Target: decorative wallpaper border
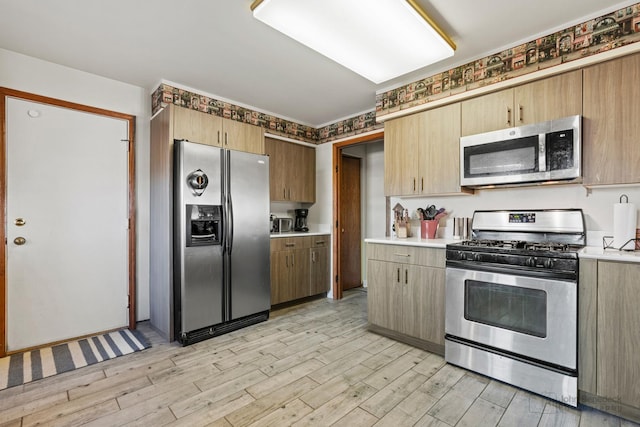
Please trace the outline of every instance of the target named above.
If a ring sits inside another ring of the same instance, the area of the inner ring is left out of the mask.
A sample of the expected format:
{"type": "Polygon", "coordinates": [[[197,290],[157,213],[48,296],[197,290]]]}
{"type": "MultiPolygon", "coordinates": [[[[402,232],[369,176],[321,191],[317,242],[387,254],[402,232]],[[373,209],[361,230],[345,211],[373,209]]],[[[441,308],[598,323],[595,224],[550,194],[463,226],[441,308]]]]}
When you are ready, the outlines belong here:
{"type": "Polygon", "coordinates": [[[394,89],[376,95],[376,116],[382,116],[470,90],[507,80],[516,77],[617,48],[640,41],[640,2],[588,21],[466,64],[394,89]]]}
{"type": "Polygon", "coordinates": [[[228,119],[263,127],[268,133],[315,144],[319,144],[366,132],[383,127],[382,123],[376,123],[376,115],[374,110],[329,125],[318,129],[239,106],[162,83],[152,94],[152,115],[168,104],[196,110],[228,119]]]}

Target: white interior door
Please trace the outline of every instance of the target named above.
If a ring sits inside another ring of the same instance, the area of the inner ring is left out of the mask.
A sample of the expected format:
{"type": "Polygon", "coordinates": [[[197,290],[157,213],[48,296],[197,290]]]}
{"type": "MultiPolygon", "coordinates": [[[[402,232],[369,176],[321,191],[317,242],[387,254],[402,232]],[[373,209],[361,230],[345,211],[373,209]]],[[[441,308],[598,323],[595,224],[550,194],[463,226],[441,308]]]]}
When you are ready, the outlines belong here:
{"type": "Polygon", "coordinates": [[[7,222],[6,226],[7,244],[7,351],[13,351],[120,327],[127,325],[128,265],[128,166],[127,150],[128,121],[7,97],[7,222]]]}

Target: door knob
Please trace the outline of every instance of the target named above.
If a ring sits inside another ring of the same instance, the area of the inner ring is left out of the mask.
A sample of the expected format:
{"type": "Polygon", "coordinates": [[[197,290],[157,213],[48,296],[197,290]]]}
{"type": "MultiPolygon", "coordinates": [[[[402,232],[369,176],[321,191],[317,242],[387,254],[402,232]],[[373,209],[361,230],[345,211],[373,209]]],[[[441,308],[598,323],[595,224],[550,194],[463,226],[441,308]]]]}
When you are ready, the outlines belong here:
{"type": "Polygon", "coordinates": [[[23,218],[16,218],[14,222],[15,225],[18,226],[23,226],[27,223],[26,222],[23,218]]]}
{"type": "Polygon", "coordinates": [[[26,239],[23,237],[16,237],[13,242],[17,245],[24,245],[26,243],[26,239]]]}

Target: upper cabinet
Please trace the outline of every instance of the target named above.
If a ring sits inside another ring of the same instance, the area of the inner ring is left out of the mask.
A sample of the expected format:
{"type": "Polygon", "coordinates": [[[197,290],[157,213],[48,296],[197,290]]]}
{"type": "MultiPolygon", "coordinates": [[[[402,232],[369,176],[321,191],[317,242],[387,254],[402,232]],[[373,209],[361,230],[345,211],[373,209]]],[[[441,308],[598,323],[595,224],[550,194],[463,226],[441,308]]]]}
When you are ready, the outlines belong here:
{"type": "Polygon", "coordinates": [[[264,154],[264,129],[260,127],[219,117],[195,110],[170,105],[173,110],[173,129],[174,139],[186,139],[191,141],[238,151],[242,151],[260,154],[264,154]]]}
{"type": "Polygon", "coordinates": [[[192,109],[169,106],[173,111],[173,133],[174,139],[183,140],[183,139],[213,146],[221,146],[219,135],[222,128],[222,118],[192,109]]]}
{"type": "Polygon", "coordinates": [[[527,84],[477,97],[462,102],[462,127],[461,134],[465,136],[556,119],[569,116],[582,114],[582,69],[532,82],[527,84]]]}
{"type": "Polygon", "coordinates": [[[455,194],[462,192],[459,182],[459,164],[460,114],[460,102],[438,108],[407,116],[385,122],[384,179],[385,195],[392,196],[455,194]]]}
{"type": "Polygon", "coordinates": [[[308,203],[315,203],[315,172],[316,168],[315,161],[315,149],[299,144],[291,143],[271,138],[265,138],[265,152],[270,158],[270,193],[271,201],[288,201],[308,203]]]}
{"type": "Polygon", "coordinates": [[[584,69],[584,104],[583,147],[584,185],[621,184],[640,183],[640,149],[638,149],[638,136],[640,134],[640,89],[640,54],[635,54],[589,67],[584,69]]]}

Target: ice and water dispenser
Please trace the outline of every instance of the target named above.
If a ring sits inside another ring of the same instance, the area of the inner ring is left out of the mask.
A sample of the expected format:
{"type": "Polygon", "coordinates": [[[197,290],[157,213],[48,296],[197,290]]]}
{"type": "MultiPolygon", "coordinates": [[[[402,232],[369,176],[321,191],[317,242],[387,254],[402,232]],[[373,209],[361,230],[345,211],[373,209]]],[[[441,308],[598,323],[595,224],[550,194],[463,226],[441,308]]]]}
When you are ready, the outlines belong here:
{"type": "Polygon", "coordinates": [[[196,205],[186,204],[186,247],[199,246],[221,245],[222,237],[222,205],[196,205]]]}

